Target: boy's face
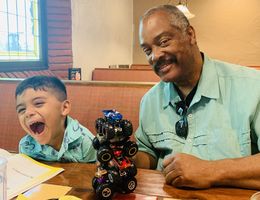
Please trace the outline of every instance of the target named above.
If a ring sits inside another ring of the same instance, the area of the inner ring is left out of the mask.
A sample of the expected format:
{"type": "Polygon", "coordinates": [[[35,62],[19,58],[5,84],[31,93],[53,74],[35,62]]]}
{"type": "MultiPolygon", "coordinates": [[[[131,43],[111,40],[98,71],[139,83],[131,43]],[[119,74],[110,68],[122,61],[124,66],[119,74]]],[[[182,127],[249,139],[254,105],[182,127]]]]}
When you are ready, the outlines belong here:
{"type": "Polygon", "coordinates": [[[66,117],[70,110],[70,103],[66,100],[62,102],[58,100],[53,89],[41,90],[35,90],[31,88],[25,90],[22,94],[17,96],[16,101],[16,110],[18,115],[19,121],[23,129],[42,145],[47,144],[58,150],[59,150],[62,142],[65,129],[65,121],[66,117]]]}

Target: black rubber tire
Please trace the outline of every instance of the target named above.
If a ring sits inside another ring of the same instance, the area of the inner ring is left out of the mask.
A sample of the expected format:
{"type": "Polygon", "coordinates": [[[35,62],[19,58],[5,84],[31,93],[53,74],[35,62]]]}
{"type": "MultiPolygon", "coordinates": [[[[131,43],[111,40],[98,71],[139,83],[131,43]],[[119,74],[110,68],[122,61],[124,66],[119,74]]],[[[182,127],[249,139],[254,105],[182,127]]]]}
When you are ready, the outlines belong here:
{"type": "Polygon", "coordinates": [[[97,155],[97,160],[101,163],[108,163],[111,159],[112,161],[113,156],[113,152],[112,151],[109,147],[105,146],[103,147],[102,147],[98,150],[97,155]]]}
{"type": "Polygon", "coordinates": [[[112,199],[112,198],[114,191],[112,185],[108,183],[104,184],[102,184],[97,187],[96,191],[96,195],[97,199],[102,200],[108,200],[112,199]]]}
{"type": "Polygon", "coordinates": [[[130,193],[134,191],[137,186],[137,181],[135,177],[131,177],[129,178],[125,181],[124,181],[123,185],[124,183],[124,192],[126,193],[130,193]]]}
{"type": "Polygon", "coordinates": [[[138,147],[136,143],[131,141],[127,141],[123,148],[124,156],[129,157],[133,157],[138,151],[138,147]]]}

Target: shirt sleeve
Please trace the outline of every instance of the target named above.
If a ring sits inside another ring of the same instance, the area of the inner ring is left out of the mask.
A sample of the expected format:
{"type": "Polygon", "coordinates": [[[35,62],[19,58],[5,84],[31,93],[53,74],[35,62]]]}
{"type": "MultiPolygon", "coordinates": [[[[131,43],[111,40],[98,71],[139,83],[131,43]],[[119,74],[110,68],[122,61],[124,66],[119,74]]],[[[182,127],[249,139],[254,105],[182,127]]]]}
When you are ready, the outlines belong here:
{"type": "Polygon", "coordinates": [[[92,141],[94,137],[92,133],[86,128],[85,127],[84,133],[85,131],[85,136],[83,140],[82,146],[84,157],[83,155],[83,159],[84,161],[89,163],[90,162],[95,162],[96,160],[96,151],[93,146],[92,143],[92,141]]]}
{"type": "Polygon", "coordinates": [[[19,143],[18,149],[19,147],[19,153],[24,153],[24,148],[23,150],[24,146],[23,148],[23,142],[24,138],[22,138],[19,143]]]}
{"type": "Polygon", "coordinates": [[[144,152],[148,153],[149,154],[155,158],[156,160],[158,159],[158,155],[156,154],[156,150],[151,143],[147,134],[144,130],[143,125],[143,113],[145,113],[143,104],[144,104],[143,98],[140,104],[139,122],[139,126],[135,133],[136,142],[138,146],[138,150],[144,152]]]}
{"type": "Polygon", "coordinates": [[[149,154],[155,158],[157,160],[158,157],[157,156],[147,136],[142,130],[141,126],[139,124],[139,126],[135,134],[136,142],[138,146],[138,150],[144,152],[148,153],[149,154]]]}
{"type": "Polygon", "coordinates": [[[258,153],[260,149],[260,103],[259,101],[256,111],[252,125],[252,128],[254,132],[258,139],[257,141],[258,149],[258,153]]]}
{"type": "Polygon", "coordinates": [[[30,138],[31,137],[27,135],[23,137],[19,142],[19,153],[26,154],[26,155],[30,155],[28,151],[28,149],[34,149],[32,148],[36,146],[34,145],[32,145],[30,141],[31,141],[30,138]]]}

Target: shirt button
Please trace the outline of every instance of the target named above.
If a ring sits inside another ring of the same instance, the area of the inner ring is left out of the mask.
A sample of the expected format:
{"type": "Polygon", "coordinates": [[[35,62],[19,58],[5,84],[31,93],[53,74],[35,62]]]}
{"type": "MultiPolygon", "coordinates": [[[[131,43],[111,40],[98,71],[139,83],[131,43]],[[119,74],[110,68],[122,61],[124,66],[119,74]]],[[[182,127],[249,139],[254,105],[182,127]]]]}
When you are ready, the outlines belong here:
{"type": "Polygon", "coordinates": [[[188,117],[191,118],[192,118],[192,114],[189,114],[188,117]]]}

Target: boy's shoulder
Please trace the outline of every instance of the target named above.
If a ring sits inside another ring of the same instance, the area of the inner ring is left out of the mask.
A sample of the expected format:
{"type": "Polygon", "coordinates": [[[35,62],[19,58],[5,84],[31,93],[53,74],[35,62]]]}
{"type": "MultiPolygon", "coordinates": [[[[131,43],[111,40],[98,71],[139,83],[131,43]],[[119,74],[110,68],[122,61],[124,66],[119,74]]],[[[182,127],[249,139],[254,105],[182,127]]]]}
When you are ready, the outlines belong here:
{"type": "Polygon", "coordinates": [[[76,137],[81,135],[89,137],[91,139],[95,138],[94,137],[93,133],[91,133],[89,129],[81,124],[78,120],[71,118],[73,117],[67,116],[67,125],[66,130],[67,134],[69,134],[71,136],[76,137]]]}

